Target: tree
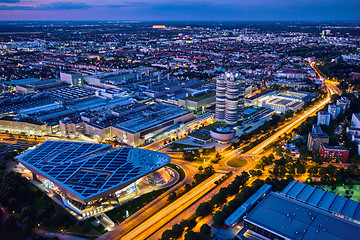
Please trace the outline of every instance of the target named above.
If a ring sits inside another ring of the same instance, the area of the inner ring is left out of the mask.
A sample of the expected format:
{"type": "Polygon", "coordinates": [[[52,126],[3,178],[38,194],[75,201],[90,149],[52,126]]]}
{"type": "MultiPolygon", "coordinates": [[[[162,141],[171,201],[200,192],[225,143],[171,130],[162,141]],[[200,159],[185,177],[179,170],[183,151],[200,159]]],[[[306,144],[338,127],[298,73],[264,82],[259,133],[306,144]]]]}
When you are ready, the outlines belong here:
{"type": "Polygon", "coordinates": [[[9,215],[5,218],[4,225],[6,230],[7,229],[9,231],[14,231],[16,228],[16,220],[14,216],[14,215],[11,214],[9,215]]]}
{"type": "Polygon", "coordinates": [[[282,147],[278,147],[277,149],[276,147],[275,154],[278,156],[283,156],[282,150],[283,151],[282,147]]]}
{"type": "Polygon", "coordinates": [[[279,174],[280,176],[284,176],[287,172],[287,171],[285,167],[286,166],[279,166],[279,174]]]}
{"type": "Polygon", "coordinates": [[[200,234],[195,232],[191,230],[189,231],[185,234],[185,240],[199,240],[200,238],[200,234]]]}
{"type": "Polygon", "coordinates": [[[11,198],[10,197],[8,206],[10,210],[16,210],[17,212],[17,208],[18,209],[20,205],[19,201],[15,198],[11,198]]]}
{"type": "Polygon", "coordinates": [[[197,216],[204,217],[210,214],[212,210],[212,207],[209,202],[204,202],[200,204],[196,210],[196,212],[197,216]]]}
{"type": "Polygon", "coordinates": [[[180,225],[181,227],[191,229],[196,226],[196,221],[193,219],[185,219],[187,220],[182,220],[180,223],[180,225]]]}
{"type": "Polygon", "coordinates": [[[280,175],[279,174],[279,169],[276,165],[273,169],[273,174],[276,176],[280,175]]]}
{"type": "Polygon", "coordinates": [[[318,172],[318,167],[317,166],[313,166],[309,168],[308,171],[309,175],[313,175],[312,176],[317,174],[318,172]]]}
{"type": "Polygon", "coordinates": [[[209,237],[211,234],[211,227],[207,224],[203,224],[200,229],[200,234],[204,237],[209,237]]]}
{"type": "Polygon", "coordinates": [[[291,174],[295,174],[295,166],[293,165],[291,165],[288,170],[288,173],[291,174]]]}
{"type": "Polygon", "coordinates": [[[169,194],[168,201],[174,201],[176,199],[177,195],[177,193],[176,192],[172,192],[169,194]]]}
{"type": "Polygon", "coordinates": [[[226,218],[226,217],[225,213],[221,211],[218,211],[214,214],[213,219],[215,224],[219,226],[222,226],[223,225],[226,218]]]}
{"type": "Polygon", "coordinates": [[[297,165],[297,173],[299,174],[303,174],[307,171],[306,170],[305,166],[300,164],[301,165],[297,165]]]}
{"type": "Polygon", "coordinates": [[[178,238],[182,236],[184,229],[180,224],[175,224],[172,228],[172,233],[174,237],[174,238],[178,238]]]}
{"type": "Polygon", "coordinates": [[[162,234],[161,240],[169,240],[173,238],[173,235],[172,230],[165,230],[162,234]]]}

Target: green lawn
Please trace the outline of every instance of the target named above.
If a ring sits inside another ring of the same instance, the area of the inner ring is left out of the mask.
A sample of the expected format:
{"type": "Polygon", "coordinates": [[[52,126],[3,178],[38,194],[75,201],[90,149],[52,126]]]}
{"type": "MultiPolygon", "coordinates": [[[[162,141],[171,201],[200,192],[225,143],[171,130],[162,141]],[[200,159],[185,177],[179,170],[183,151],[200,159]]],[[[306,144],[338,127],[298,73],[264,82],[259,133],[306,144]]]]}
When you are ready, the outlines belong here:
{"type": "Polygon", "coordinates": [[[331,190],[331,186],[327,186],[321,185],[319,187],[325,190],[345,197],[347,194],[344,192],[347,190],[350,192],[354,192],[352,193],[348,194],[352,196],[351,198],[352,200],[360,202],[360,184],[353,184],[351,190],[348,185],[337,185],[335,191],[331,190]]]}
{"type": "Polygon", "coordinates": [[[232,159],[227,162],[227,165],[231,167],[238,168],[245,166],[247,163],[247,161],[243,159],[237,158],[233,159],[232,159]]]}

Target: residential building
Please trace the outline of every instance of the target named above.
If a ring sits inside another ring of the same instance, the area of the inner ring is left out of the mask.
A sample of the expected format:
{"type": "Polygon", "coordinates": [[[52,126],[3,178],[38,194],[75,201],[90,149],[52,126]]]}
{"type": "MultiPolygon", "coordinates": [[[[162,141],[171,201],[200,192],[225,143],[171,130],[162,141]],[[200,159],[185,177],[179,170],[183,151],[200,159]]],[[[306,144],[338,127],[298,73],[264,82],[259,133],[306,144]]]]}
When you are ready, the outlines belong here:
{"type": "Polygon", "coordinates": [[[326,133],[322,131],[321,127],[318,125],[313,125],[312,128],[312,132],[309,133],[308,137],[307,146],[309,151],[318,151],[322,143],[329,143],[329,137],[326,133]]]}
{"type": "Polygon", "coordinates": [[[347,148],[342,146],[331,146],[325,143],[322,143],[320,146],[320,155],[325,158],[336,159],[341,159],[342,162],[347,162],[349,156],[349,152],[347,148]]]}
{"type": "Polygon", "coordinates": [[[317,125],[329,125],[330,123],[331,115],[328,113],[323,111],[319,111],[317,114],[317,125]]]}
{"type": "Polygon", "coordinates": [[[342,98],[338,99],[336,105],[340,107],[341,109],[341,111],[342,113],[346,111],[345,110],[349,109],[351,101],[345,97],[340,97],[342,98]]]}
{"type": "Polygon", "coordinates": [[[329,104],[331,105],[328,105],[328,112],[332,117],[333,119],[337,117],[340,113],[341,111],[341,107],[337,105],[333,104],[329,104]]]}
{"type": "Polygon", "coordinates": [[[360,128],[360,113],[353,113],[352,116],[351,122],[352,126],[356,128],[360,128]]]}

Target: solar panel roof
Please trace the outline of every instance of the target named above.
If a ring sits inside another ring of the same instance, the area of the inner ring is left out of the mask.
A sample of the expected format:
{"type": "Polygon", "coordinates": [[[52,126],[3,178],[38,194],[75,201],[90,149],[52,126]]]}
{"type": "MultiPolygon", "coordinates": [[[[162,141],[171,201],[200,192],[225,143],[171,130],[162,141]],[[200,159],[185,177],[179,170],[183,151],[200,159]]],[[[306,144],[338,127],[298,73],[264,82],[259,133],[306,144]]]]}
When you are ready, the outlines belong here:
{"type": "Polygon", "coordinates": [[[147,174],[164,166],[170,162],[170,157],[165,154],[147,150],[127,147],[116,149],[111,149],[109,144],[100,144],[73,142],[47,141],[36,148],[28,151],[18,156],[18,160],[30,169],[35,171],[37,175],[42,175],[55,183],[55,185],[63,187],[70,191],[80,199],[84,201],[111,189],[121,186],[125,186],[133,182],[137,179],[147,174]]]}

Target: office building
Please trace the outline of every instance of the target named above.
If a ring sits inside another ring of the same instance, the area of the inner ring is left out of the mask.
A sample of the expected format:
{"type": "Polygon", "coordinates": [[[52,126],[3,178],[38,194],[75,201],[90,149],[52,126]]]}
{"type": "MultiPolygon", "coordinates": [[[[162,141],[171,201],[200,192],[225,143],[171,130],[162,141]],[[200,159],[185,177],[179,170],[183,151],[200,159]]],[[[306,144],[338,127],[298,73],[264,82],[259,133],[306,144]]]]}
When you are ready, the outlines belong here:
{"type": "Polygon", "coordinates": [[[216,81],[216,106],[215,119],[220,122],[224,122],[228,124],[233,125],[237,123],[242,120],[243,116],[244,109],[245,87],[245,80],[242,76],[237,73],[227,72],[229,73],[222,74],[216,81]]]}
{"type": "Polygon", "coordinates": [[[319,111],[317,114],[317,124],[320,125],[329,125],[330,123],[331,115],[328,113],[323,111],[319,111]]]}

